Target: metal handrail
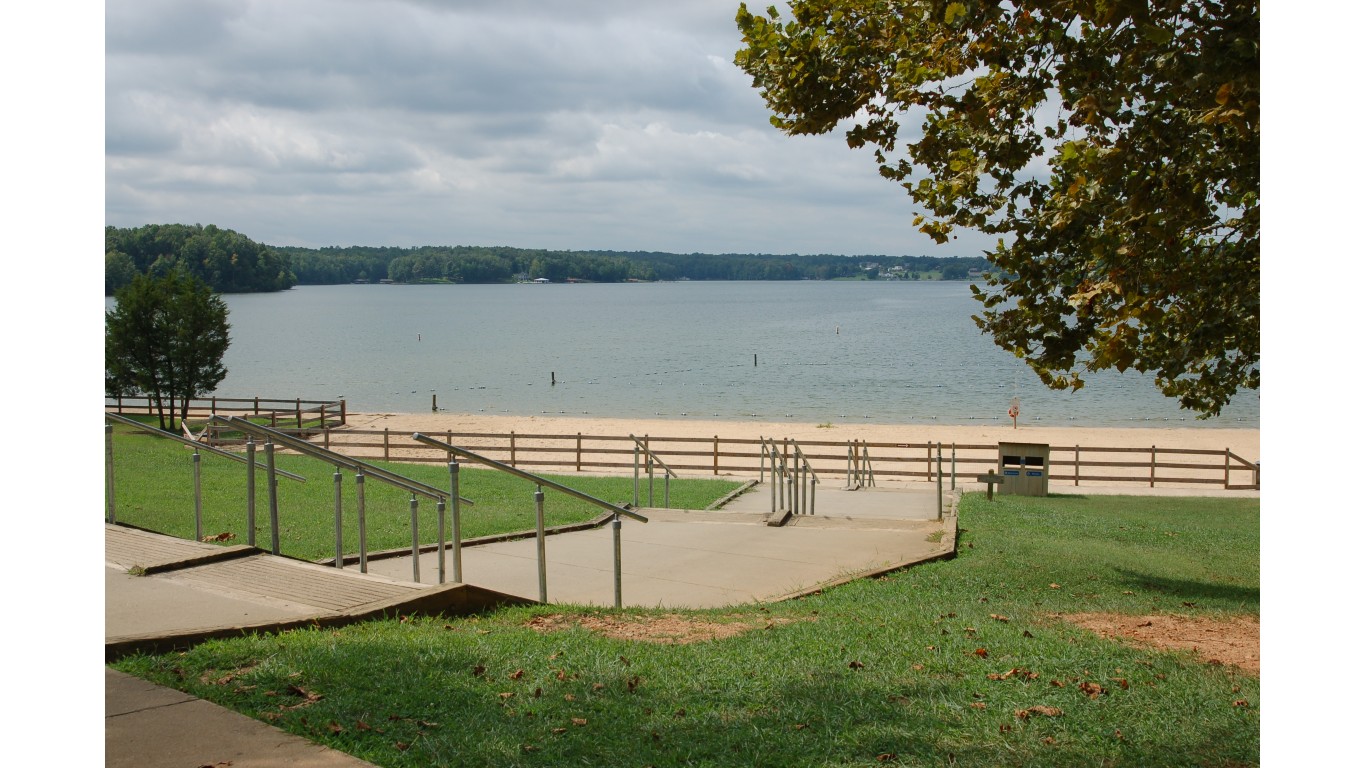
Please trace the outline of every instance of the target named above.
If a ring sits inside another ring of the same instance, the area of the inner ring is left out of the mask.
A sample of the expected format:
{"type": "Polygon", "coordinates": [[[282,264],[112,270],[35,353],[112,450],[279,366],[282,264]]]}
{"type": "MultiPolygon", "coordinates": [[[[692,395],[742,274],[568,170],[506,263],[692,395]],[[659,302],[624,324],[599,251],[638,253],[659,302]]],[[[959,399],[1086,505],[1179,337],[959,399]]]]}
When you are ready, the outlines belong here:
{"type": "Polygon", "coordinates": [[[766,454],[769,459],[773,498],[771,514],[776,515],[779,509],[789,509],[788,503],[793,514],[815,515],[815,486],[820,482],[815,470],[796,442],[786,438],[782,441],[784,448],[791,446],[794,468],[788,469],[788,458],[785,451],[780,456],[777,441],[760,436],[760,444],[768,450],[761,452],[761,481],[763,470],[763,458],[766,454]],[[809,492],[806,479],[809,475],[809,492]],[[778,462],[781,457],[781,468],[778,462]],[[787,501],[783,501],[786,493],[787,501]]]}
{"type": "Polygon", "coordinates": [[[669,479],[679,476],[639,439],[633,434],[629,434],[630,439],[635,443],[636,449],[633,464],[634,473],[633,478],[633,487],[634,493],[633,504],[639,507],[639,478],[640,452],[644,451],[647,458],[648,490],[648,506],[653,507],[654,465],[657,464],[665,469],[664,490],[664,507],[669,509],[669,479]]]}
{"type": "MultiPolygon", "coordinates": [[[[612,521],[614,556],[614,587],[615,607],[621,609],[622,600],[621,515],[645,523],[649,522],[647,517],[548,479],[452,445],[441,442],[421,433],[413,433],[412,440],[442,450],[452,455],[463,457],[536,484],[535,501],[539,596],[542,603],[548,603],[545,543],[544,500],[543,485],[611,512],[613,516],[612,521]]],[[[458,517],[456,516],[453,555],[458,574],[461,543],[458,517]]],[[[452,459],[450,467],[453,494],[458,492],[459,464],[452,459]]]]}
{"type": "MultiPolygon", "coordinates": [[[[126,425],[135,427],[187,445],[241,463],[246,463],[247,459],[238,455],[174,433],[164,431],[157,427],[153,427],[114,413],[106,413],[104,417],[126,425]]],[[[306,478],[299,475],[282,470],[277,470],[278,474],[299,482],[306,482],[306,478]]],[[[258,467],[265,468],[264,464],[257,464],[258,467]]]]}
{"type": "MultiPolygon", "coordinates": [[[[213,414],[209,420],[262,436],[268,436],[288,448],[355,471],[363,471],[368,475],[415,494],[425,496],[434,500],[445,500],[448,493],[444,490],[403,476],[372,464],[330,450],[280,431],[234,416],[213,414]]],[[[473,505],[473,501],[462,498],[462,503],[473,505]]]]}
{"type": "MultiPolygon", "coordinates": [[[[194,448],[195,452],[192,457],[193,466],[195,539],[203,539],[202,510],[202,493],[200,467],[200,450],[249,465],[252,472],[259,465],[271,470],[270,464],[256,465],[254,458],[249,459],[199,442],[174,433],[167,432],[117,414],[105,413],[106,422],[110,420],[140,429],[194,448]]],[[[116,524],[116,510],[114,488],[114,462],[111,424],[106,423],[106,519],[109,524],[116,524]]],[[[253,489],[248,495],[248,509],[249,543],[254,546],[254,511],[255,495],[253,489]]],[[[296,482],[306,482],[305,477],[285,471],[277,472],[296,482]]]]}
{"type": "MultiPolygon", "coordinates": [[[[359,567],[362,573],[368,572],[368,552],[366,532],[364,481],[369,476],[410,493],[410,524],[412,536],[412,572],[414,582],[420,582],[420,546],[418,524],[417,494],[435,499],[438,518],[438,555],[445,546],[445,507],[447,495],[444,490],[402,476],[372,464],[349,457],[279,431],[234,416],[211,414],[209,422],[230,426],[252,435],[258,435],[267,438],[268,466],[273,472],[273,441],[302,454],[333,464],[339,470],[344,467],[356,472],[359,567]]],[[[335,566],[343,568],[341,476],[339,471],[334,474],[335,492],[334,496],[335,566]]],[[[271,506],[272,552],[278,555],[278,508],[272,480],[270,502],[271,506]]],[[[445,559],[442,555],[438,559],[438,583],[445,582],[445,559]]],[[[451,506],[458,510],[459,504],[475,505],[471,500],[452,494],[460,502],[451,506]]]]}

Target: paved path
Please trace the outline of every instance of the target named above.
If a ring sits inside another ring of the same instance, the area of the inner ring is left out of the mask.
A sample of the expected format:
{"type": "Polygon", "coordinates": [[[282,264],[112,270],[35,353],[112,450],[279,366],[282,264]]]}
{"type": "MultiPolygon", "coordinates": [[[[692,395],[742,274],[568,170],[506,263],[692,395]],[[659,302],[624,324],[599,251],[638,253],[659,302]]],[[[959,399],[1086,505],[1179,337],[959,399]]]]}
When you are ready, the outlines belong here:
{"type": "MultiPolygon", "coordinates": [[[[237,634],[247,627],[265,631],[321,621],[341,622],[442,596],[437,605],[475,606],[492,599],[486,589],[534,600],[539,594],[534,538],[464,548],[464,578],[479,585],[436,585],[436,555],[428,553],[419,560],[423,583],[413,583],[410,556],[370,560],[367,574],[270,556],[248,547],[226,547],[181,540],[117,526],[106,526],[106,654],[150,642],[184,643],[207,634],[237,634]]],[[[743,495],[721,512],[646,509],[650,523],[623,522],[624,603],[635,606],[708,607],[775,599],[952,552],[955,518],[938,521],[938,500],[931,489],[917,493],[820,491],[818,515],[795,518],[782,528],[765,525],[772,502],[765,491],[743,495]]],[[[369,764],[210,703],[106,668],[105,765],[150,768],[289,766],[352,768],[369,764]]],[[[553,602],[605,605],[613,604],[612,531],[608,527],[549,536],[547,546],[549,598],[553,602]]]]}

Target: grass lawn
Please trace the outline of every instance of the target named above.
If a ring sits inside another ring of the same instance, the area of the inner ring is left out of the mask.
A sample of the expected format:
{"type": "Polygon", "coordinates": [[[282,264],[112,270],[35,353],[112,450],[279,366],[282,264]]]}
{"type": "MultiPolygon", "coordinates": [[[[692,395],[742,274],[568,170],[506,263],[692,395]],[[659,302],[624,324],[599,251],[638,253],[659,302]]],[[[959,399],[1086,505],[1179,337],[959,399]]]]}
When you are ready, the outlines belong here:
{"type": "MultiPolygon", "coordinates": [[[[122,425],[115,426],[114,471],[116,521],[184,538],[194,539],[194,496],[192,451],[188,446],[122,425]]],[[[282,554],[313,561],[334,556],[335,467],[315,459],[282,453],[276,457],[276,467],[303,476],[306,483],[280,478],[277,489],[282,554]]],[[[535,528],[534,484],[494,470],[462,464],[460,494],[476,503],[462,509],[462,539],[535,528]]],[[[203,452],[200,460],[203,533],[225,544],[247,544],[246,465],[203,452]]],[[[412,546],[409,494],[369,477],[365,483],[367,546],[371,552],[412,546]]],[[[742,484],[733,480],[677,479],[670,483],[670,505],[676,508],[704,508],[742,484]]],[[[633,481],[630,477],[544,476],[607,502],[623,505],[633,500],[633,481]]],[[[547,488],[544,505],[547,526],[577,523],[598,517],[602,509],[547,488]]],[[[449,472],[445,465],[390,462],[368,462],[440,489],[449,489],[449,472]]],[[[357,494],[354,474],[343,472],[342,481],[344,552],[358,552],[357,494]]],[[[256,545],[268,549],[270,542],[268,494],[265,470],[256,470],[256,545]]],[[[424,544],[437,541],[436,502],[419,496],[419,534],[424,544]]],[[[662,482],[656,482],[655,501],[662,503],[662,482]]],[[[258,464],[266,463],[263,450],[256,452],[258,464]]],[[[641,481],[642,504],[646,497],[646,483],[641,481]]],[[[447,534],[449,538],[450,514],[447,510],[447,534]]]]}
{"type": "Polygon", "coordinates": [[[186,653],[126,658],[116,668],[192,693],[383,766],[478,765],[688,765],[1251,766],[1260,762],[1259,677],[1235,666],[1210,664],[1189,650],[1166,651],[1103,639],[1060,617],[1081,613],[1176,616],[1220,621],[1259,613],[1259,500],[1111,497],[986,498],[970,493],[961,502],[959,556],[781,604],[695,612],[615,611],[555,606],[506,609],[475,618],[378,621],[346,628],[207,642],[186,653]]]}

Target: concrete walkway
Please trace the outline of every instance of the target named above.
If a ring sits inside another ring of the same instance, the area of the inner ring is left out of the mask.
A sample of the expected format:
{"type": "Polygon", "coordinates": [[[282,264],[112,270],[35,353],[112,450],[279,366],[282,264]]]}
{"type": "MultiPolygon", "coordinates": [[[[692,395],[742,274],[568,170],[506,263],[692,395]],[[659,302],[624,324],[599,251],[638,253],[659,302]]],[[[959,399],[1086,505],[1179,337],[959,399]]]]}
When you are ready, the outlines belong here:
{"type": "MultiPolygon", "coordinates": [[[[201,638],[359,620],[396,611],[425,610],[473,611],[505,598],[520,601],[539,597],[534,538],[463,548],[463,576],[473,584],[436,584],[436,554],[424,554],[418,564],[423,583],[413,583],[411,555],[370,559],[367,574],[275,557],[247,547],[228,547],[181,540],[118,526],[106,526],[106,656],[115,657],[134,648],[161,649],[191,644],[201,638]]],[[[739,497],[722,512],[645,509],[649,524],[624,520],[622,531],[624,604],[631,606],[712,607],[780,599],[952,553],[957,518],[938,519],[939,501],[934,492],[820,491],[817,515],[794,518],[780,528],[765,524],[772,504],[766,488],[739,497]]],[[[213,704],[106,668],[106,766],[177,768],[214,765],[352,767],[366,763],[213,704]]],[[[614,595],[612,530],[610,526],[547,537],[548,595],[550,602],[612,606],[614,595]]]]}

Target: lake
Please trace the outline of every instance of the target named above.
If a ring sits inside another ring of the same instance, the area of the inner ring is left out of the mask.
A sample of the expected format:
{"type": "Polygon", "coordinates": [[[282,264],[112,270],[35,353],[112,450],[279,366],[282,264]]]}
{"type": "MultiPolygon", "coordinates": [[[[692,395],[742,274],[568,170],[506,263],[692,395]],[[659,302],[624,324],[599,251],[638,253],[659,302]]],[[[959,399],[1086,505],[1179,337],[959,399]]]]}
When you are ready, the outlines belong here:
{"type": "Polygon", "coordinates": [[[1241,393],[1219,418],[1201,421],[1182,411],[1138,372],[1090,374],[1085,388],[1075,393],[1048,391],[1022,361],[991,344],[970,319],[980,306],[963,282],[693,282],[629,284],[300,286],[283,293],[226,295],[232,342],[224,360],[229,373],[216,392],[219,396],[320,399],[345,398],[351,411],[429,412],[434,394],[439,408],[452,412],[777,420],[819,423],[864,418],[877,423],[1007,423],[1011,398],[1021,398],[1021,422],[1081,426],[1180,426],[1259,427],[1259,392],[1241,393]]]}

